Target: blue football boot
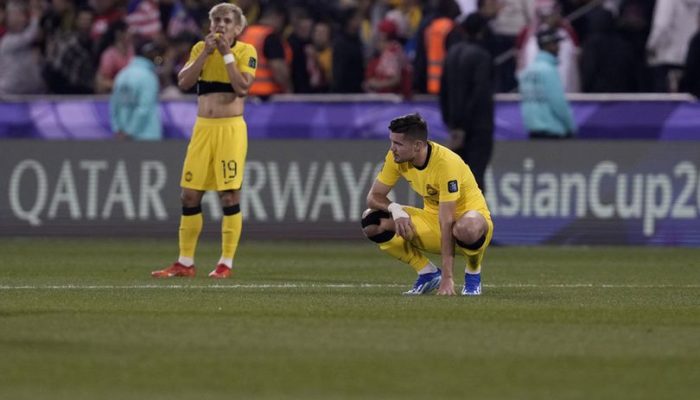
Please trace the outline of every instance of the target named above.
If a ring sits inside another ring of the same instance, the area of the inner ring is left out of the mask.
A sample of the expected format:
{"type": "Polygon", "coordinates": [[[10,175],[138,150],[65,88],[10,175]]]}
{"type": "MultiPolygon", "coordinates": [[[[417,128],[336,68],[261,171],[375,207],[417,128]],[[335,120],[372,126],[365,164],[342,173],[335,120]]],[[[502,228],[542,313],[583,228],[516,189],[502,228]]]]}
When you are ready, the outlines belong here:
{"type": "Polygon", "coordinates": [[[441,270],[437,268],[437,272],[429,273],[419,275],[412,288],[408,291],[402,294],[407,295],[411,296],[426,294],[436,289],[440,285],[441,279],[441,270]]]}
{"type": "Polygon", "coordinates": [[[462,291],[462,295],[467,296],[479,296],[481,293],[481,278],[480,274],[471,274],[465,273],[465,283],[462,291]]]}

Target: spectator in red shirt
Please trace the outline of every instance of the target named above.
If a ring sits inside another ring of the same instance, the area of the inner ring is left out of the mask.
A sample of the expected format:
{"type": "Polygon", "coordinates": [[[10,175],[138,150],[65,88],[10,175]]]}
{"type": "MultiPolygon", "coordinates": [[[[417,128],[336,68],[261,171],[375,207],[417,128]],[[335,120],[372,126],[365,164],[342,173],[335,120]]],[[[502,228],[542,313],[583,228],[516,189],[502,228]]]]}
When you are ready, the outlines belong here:
{"type": "Polygon", "coordinates": [[[405,74],[403,73],[408,61],[401,45],[397,39],[397,25],[392,21],[385,19],[379,23],[376,45],[377,54],[368,64],[366,70],[364,86],[367,92],[381,93],[395,93],[400,94],[403,90],[402,79],[405,74]]]}
{"type": "Polygon", "coordinates": [[[103,37],[103,52],[101,52],[99,65],[96,78],[96,93],[107,93],[111,92],[117,73],[127,65],[134,56],[134,51],[130,32],[126,23],[122,21],[118,21],[113,23],[103,37]]]}

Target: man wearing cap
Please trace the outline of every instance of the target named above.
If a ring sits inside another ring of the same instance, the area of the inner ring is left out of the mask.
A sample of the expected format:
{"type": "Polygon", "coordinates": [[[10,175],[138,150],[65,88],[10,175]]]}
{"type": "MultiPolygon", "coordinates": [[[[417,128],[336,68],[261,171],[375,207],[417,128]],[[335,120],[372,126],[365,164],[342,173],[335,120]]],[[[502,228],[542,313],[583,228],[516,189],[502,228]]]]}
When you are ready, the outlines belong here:
{"type": "Polygon", "coordinates": [[[570,137],[575,133],[576,128],[571,109],[566,97],[557,69],[560,37],[556,29],[545,26],[537,31],[537,42],[539,50],[534,62],[519,75],[519,90],[522,97],[521,102],[521,110],[524,124],[531,138],[565,138],[570,137]]]}
{"type": "Polygon", "coordinates": [[[159,81],[156,72],[156,64],[162,63],[162,57],[164,50],[153,41],[143,41],[137,44],[136,55],[124,69],[116,76],[113,92],[110,98],[110,112],[112,129],[118,139],[149,140],[160,140],[162,136],[162,127],[158,105],[159,81]]]}

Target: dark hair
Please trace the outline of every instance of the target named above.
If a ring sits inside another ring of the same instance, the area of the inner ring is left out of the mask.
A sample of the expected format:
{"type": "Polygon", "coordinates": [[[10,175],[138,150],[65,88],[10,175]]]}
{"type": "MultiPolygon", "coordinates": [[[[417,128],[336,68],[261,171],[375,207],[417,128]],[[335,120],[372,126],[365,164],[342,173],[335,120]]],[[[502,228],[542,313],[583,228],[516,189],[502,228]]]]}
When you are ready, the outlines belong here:
{"type": "Polygon", "coordinates": [[[164,48],[160,44],[145,37],[140,36],[136,35],[133,40],[135,45],[135,54],[152,60],[159,56],[162,56],[164,52],[164,48]]]}
{"type": "Polygon", "coordinates": [[[461,26],[465,33],[471,38],[476,38],[480,33],[484,32],[487,27],[488,21],[477,12],[473,12],[467,16],[461,24],[461,26]]]}
{"type": "Polygon", "coordinates": [[[389,125],[389,131],[396,133],[401,133],[415,140],[427,141],[428,134],[427,123],[419,113],[414,113],[402,116],[393,119],[389,125]]]}
{"type": "Polygon", "coordinates": [[[120,32],[125,32],[128,30],[128,26],[126,22],[122,20],[117,20],[109,25],[108,29],[102,36],[99,42],[98,47],[97,55],[99,63],[99,58],[104,51],[111,46],[116,43],[117,34],[120,32]]]}

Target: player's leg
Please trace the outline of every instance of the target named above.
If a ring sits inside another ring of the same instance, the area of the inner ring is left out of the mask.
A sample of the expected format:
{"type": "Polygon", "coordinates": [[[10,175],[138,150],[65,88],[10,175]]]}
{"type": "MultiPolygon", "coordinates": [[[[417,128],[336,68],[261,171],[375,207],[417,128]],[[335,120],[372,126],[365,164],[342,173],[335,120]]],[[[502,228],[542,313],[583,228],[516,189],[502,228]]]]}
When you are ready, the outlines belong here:
{"type": "Polygon", "coordinates": [[[420,250],[416,244],[421,242],[421,235],[426,232],[426,224],[414,210],[419,210],[411,207],[405,207],[406,211],[411,215],[412,221],[417,230],[413,240],[408,241],[395,233],[394,222],[390,213],[384,211],[368,209],[362,213],[362,229],[368,239],[378,244],[380,249],[393,257],[410,265],[417,273],[418,277],[412,288],[404,294],[411,295],[418,295],[428,293],[439,286],[441,273],[420,250]]]}
{"type": "Polygon", "coordinates": [[[203,226],[203,220],[201,206],[201,198],[205,192],[192,189],[183,188],[181,194],[182,211],[179,229],[179,260],[166,269],[151,272],[153,277],[191,277],[195,275],[194,259],[197,242],[203,226]]]}
{"type": "Polygon", "coordinates": [[[181,196],[182,212],[179,230],[179,260],[170,267],[163,270],[151,272],[154,277],[190,276],[195,275],[194,257],[198,239],[202,229],[203,221],[201,206],[201,201],[204,191],[212,188],[213,174],[211,168],[210,133],[204,119],[198,117],[193,128],[193,132],[187,151],[183,166],[180,184],[182,188],[181,196]]]}
{"type": "Polygon", "coordinates": [[[223,213],[221,228],[222,232],[222,252],[216,268],[208,275],[217,278],[225,278],[229,277],[233,266],[233,260],[237,249],[241,234],[242,228],[242,215],[240,212],[240,190],[228,190],[219,192],[223,213]]]}
{"type": "Polygon", "coordinates": [[[247,150],[247,127],[242,117],[220,119],[220,125],[216,127],[216,132],[213,136],[216,155],[214,159],[216,164],[214,173],[218,192],[221,202],[223,215],[221,224],[222,240],[222,253],[216,267],[208,276],[216,278],[226,278],[230,276],[233,267],[234,259],[241,235],[242,229],[242,215],[240,211],[240,190],[242,186],[247,150]]]}
{"type": "Polygon", "coordinates": [[[461,216],[455,223],[452,230],[457,246],[467,258],[467,263],[465,269],[465,283],[462,292],[463,295],[481,295],[481,263],[487,247],[490,242],[493,232],[493,223],[477,211],[471,210],[461,216]]]}

